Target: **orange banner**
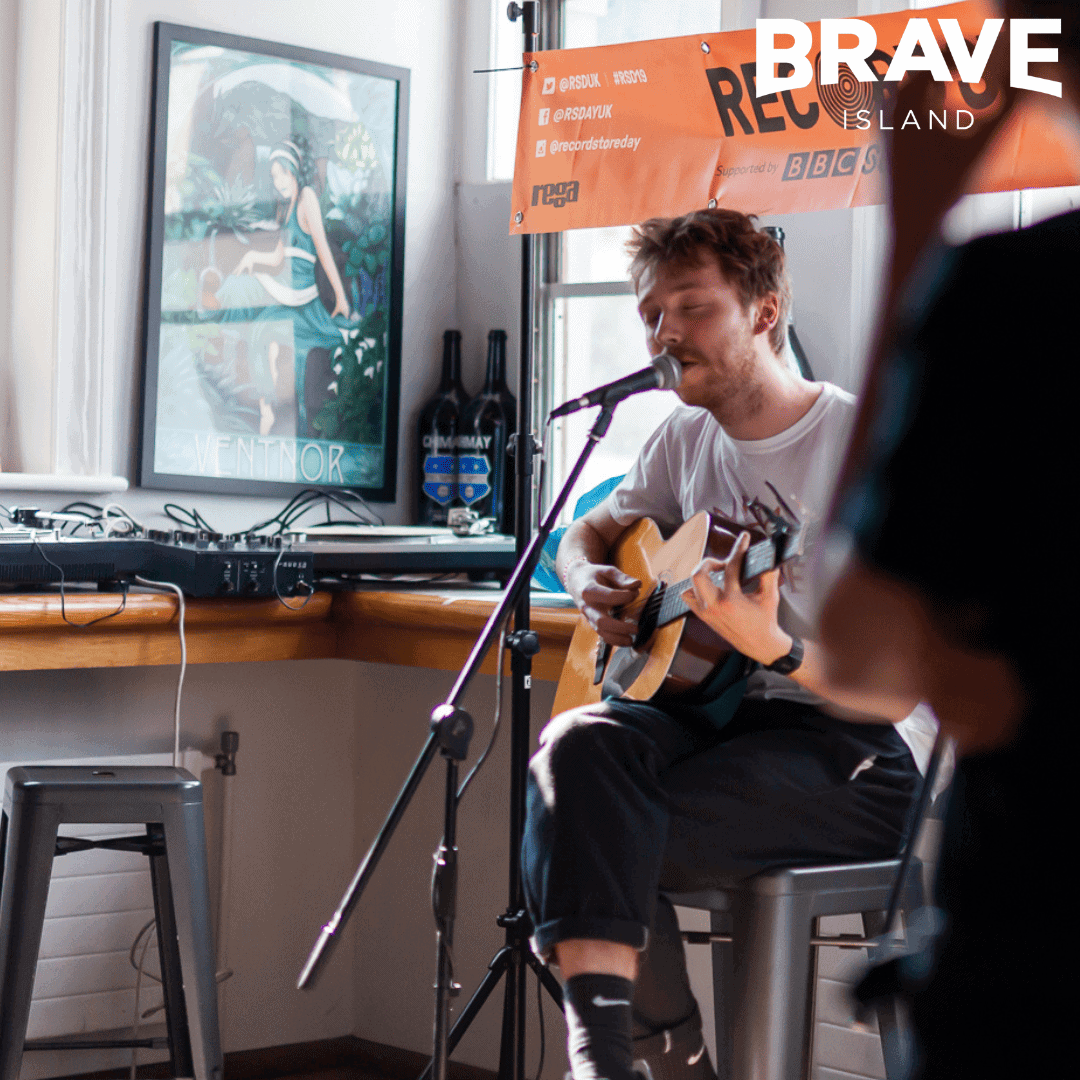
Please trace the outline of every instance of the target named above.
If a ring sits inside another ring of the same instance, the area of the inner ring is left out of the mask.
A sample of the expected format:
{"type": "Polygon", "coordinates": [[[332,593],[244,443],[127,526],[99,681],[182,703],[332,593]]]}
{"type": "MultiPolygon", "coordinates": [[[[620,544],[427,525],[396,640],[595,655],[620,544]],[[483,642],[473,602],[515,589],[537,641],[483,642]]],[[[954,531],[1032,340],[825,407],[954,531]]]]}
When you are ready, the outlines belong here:
{"type": "MultiPolygon", "coordinates": [[[[838,83],[822,83],[821,23],[808,24],[813,39],[807,54],[815,75],[807,86],[756,97],[756,34],[750,30],[587,48],[526,53],[511,212],[511,235],[634,223],[655,216],[672,216],[714,204],[762,215],[841,208],[884,202],[886,189],[884,143],[889,123],[886,99],[898,84],[882,80],[911,18],[927,18],[945,58],[951,55],[938,20],[957,19],[969,51],[976,47],[985,19],[997,14],[986,2],[972,0],[936,8],[867,17],[877,34],[877,46],[866,62],[878,81],[861,81],[841,62],[838,83]]],[[[1035,94],[1007,123],[970,190],[983,192],[1080,184],[1080,138],[1071,127],[1053,120],[1056,98],[1035,94]]],[[[891,124],[966,130],[993,107],[1001,91],[993,85],[946,83],[946,107],[930,115],[894,117],[891,124]]],[[[1006,24],[994,48],[1005,48],[1006,24]]],[[[778,38],[777,47],[792,43],[790,38],[778,38]]]]}

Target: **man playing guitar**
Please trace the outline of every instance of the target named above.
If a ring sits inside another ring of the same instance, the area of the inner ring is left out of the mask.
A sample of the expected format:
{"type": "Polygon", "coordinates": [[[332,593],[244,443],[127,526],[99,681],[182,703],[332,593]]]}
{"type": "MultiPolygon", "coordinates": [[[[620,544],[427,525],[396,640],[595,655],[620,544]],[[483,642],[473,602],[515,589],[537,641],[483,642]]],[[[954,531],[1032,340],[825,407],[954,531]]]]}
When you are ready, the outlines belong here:
{"type": "MultiPolygon", "coordinates": [[[[743,592],[737,581],[750,536],[743,532],[725,562],[705,559],[685,596],[690,611],[756,664],[735,714],[721,726],[701,703],[669,695],[646,702],[616,699],[564,712],[547,725],[532,764],[522,865],[536,951],[559,964],[564,980],[571,1065],[575,1080],[630,1080],[635,1060],[657,1080],[707,1080],[711,1075],[673,909],[660,892],[708,889],[725,877],[748,876],[775,865],[890,857],[899,850],[907,811],[934,738],[934,718],[917,702],[834,690],[825,681],[808,584],[798,561],[763,575],[758,590],[743,592]],[[720,587],[708,574],[725,570],[720,587]]],[[[829,383],[807,381],[783,359],[790,294],[782,249],[743,214],[717,209],[642,224],[629,245],[632,272],[650,353],[670,352],[682,363],[681,406],[651,435],[633,468],[607,500],[568,528],[556,560],[561,578],[585,619],[611,646],[632,646],[636,626],[620,611],[633,603],[641,584],[609,563],[609,551],[624,529],[641,517],[652,518],[666,537],[700,510],[752,526],[751,502],[793,508],[810,540],[825,516],[854,415],[855,398],[829,383]]]]}

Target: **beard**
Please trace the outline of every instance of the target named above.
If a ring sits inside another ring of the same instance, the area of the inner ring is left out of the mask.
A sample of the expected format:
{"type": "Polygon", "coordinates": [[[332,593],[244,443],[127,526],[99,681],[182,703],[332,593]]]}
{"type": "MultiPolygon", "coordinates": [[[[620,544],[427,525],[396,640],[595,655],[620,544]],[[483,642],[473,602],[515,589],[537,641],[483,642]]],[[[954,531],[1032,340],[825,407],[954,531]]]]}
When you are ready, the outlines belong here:
{"type": "Polygon", "coordinates": [[[679,388],[676,392],[686,405],[703,407],[710,411],[721,425],[741,421],[757,413],[763,405],[764,392],[758,372],[759,360],[750,337],[732,343],[722,358],[710,361],[691,352],[674,355],[692,371],[700,365],[702,378],[695,378],[695,385],[679,388]]]}

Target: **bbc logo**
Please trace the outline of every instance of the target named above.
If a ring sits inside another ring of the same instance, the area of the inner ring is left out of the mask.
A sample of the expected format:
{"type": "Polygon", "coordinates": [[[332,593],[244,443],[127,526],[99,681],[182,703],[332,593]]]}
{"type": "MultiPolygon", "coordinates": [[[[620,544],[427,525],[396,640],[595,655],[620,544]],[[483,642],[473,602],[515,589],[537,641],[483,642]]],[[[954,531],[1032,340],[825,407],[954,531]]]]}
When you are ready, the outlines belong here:
{"type": "Polygon", "coordinates": [[[789,153],[781,181],[806,180],[853,176],[858,165],[861,150],[859,147],[789,153]]]}

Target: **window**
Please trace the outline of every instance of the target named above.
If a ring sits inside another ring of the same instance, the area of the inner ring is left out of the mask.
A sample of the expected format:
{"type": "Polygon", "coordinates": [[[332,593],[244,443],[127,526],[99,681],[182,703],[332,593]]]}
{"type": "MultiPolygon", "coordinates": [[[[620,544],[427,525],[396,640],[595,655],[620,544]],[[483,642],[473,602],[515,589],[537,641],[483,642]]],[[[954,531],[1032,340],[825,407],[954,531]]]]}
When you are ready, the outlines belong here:
{"type": "MultiPolygon", "coordinates": [[[[571,230],[556,240],[554,281],[543,287],[541,306],[546,356],[551,356],[550,376],[542,381],[539,408],[545,415],[553,405],[645,366],[649,358],[633,288],[628,279],[628,257],[624,249],[630,227],[571,230]]],[[[713,33],[721,30],[721,0],[609,0],[564,0],[562,8],[562,47],[575,48],[700,33],[713,33]]],[[[673,393],[651,393],[631,397],[620,404],[608,434],[594,452],[571,497],[565,515],[568,520],[577,498],[604,480],[627,472],[646,438],[679,402],[673,393]]],[[[585,410],[557,422],[547,435],[548,487],[547,498],[556,491],[583,447],[597,410],[585,410]]]]}
{"type": "Polygon", "coordinates": [[[489,0],[491,29],[488,67],[495,70],[489,75],[488,92],[488,117],[487,177],[489,181],[509,181],[513,176],[522,80],[520,70],[499,70],[520,68],[522,53],[522,25],[520,21],[511,22],[507,16],[507,4],[501,0],[489,0]]]}

